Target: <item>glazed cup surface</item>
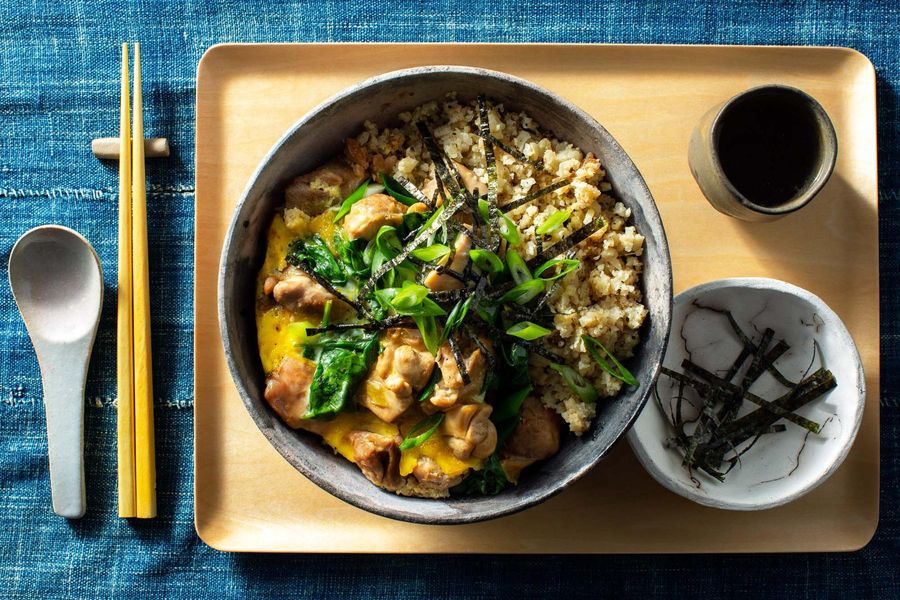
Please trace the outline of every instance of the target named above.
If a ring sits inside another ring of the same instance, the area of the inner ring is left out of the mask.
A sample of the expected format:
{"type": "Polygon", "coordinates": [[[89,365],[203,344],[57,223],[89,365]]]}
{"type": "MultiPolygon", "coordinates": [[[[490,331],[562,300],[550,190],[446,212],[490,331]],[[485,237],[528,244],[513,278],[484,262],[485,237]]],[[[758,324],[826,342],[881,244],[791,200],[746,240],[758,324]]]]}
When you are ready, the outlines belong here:
{"type": "Polygon", "coordinates": [[[475,68],[443,66],[408,69],[366,80],[333,97],[303,116],[263,159],[236,208],[225,241],[220,265],[218,299],[219,321],[227,362],[246,408],[265,437],[289,463],[323,489],[360,508],[394,519],[431,524],[470,523],[509,514],[537,504],[558,492],[590,470],[628,429],[650,394],[651,384],[656,378],[668,338],[672,306],[671,264],[661,219],[648,188],[634,164],[610,134],[591,117],[568,102],[528,82],[500,73],[475,68]],[[290,179],[315,168],[341,151],[343,140],[358,133],[367,119],[382,127],[395,122],[397,114],[431,100],[439,100],[454,90],[464,102],[481,93],[510,110],[525,110],[547,131],[599,156],[613,188],[612,194],[632,209],[633,222],[646,239],[642,285],[649,315],[634,357],[627,364],[640,380],[640,388],[631,388],[599,406],[594,426],[579,439],[567,434],[558,455],[525,470],[519,483],[496,496],[451,498],[439,500],[402,497],[377,488],[365,478],[356,466],[336,454],[314,435],[289,428],[269,409],[263,397],[264,377],[258,353],[254,314],[256,277],[263,260],[267,226],[283,201],[282,190],[290,179]]]}
{"type": "Polygon", "coordinates": [[[775,84],[755,87],[744,91],[713,107],[704,114],[693,131],[689,145],[688,157],[691,173],[706,198],[714,208],[723,213],[736,218],[749,221],[769,221],[777,219],[803,208],[822,190],[833,172],[837,154],[837,140],[833,124],[822,106],[811,96],[796,88],[775,84]],[[735,186],[725,173],[719,155],[718,143],[724,115],[741,103],[765,94],[781,96],[795,111],[797,106],[802,106],[815,130],[814,134],[818,141],[818,149],[805,185],[789,200],[772,206],[760,204],[751,200],[735,186]]]}

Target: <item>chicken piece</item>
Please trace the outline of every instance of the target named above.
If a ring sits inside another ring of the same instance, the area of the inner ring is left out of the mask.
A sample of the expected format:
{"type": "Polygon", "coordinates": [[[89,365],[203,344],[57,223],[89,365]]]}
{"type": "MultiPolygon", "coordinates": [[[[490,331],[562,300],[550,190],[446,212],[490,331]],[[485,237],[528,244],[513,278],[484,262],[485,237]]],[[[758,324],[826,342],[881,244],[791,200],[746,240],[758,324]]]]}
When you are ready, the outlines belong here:
{"type": "MultiPolygon", "coordinates": [[[[434,356],[424,349],[420,336],[415,337],[405,333],[387,333],[383,339],[383,349],[366,382],[360,393],[360,402],[382,420],[388,422],[393,422],[409,408],[413,401],[414,393],[424,387],[430,378],[434,365],[434,356]]],[[[402,327],[395,330],[405,331],[402,327]]]]}
{"type": "Polygon", "coordinates": [[[435,390],[429,401],[435,406],[443,410],[472,400],[481,392],[486,374],[487,361],[480,349],[471,344],[469,349],[460,348],[462,359],[470,380],[469,384],[465,384],[448,342],[439,349],[437,361],[442,374],[442,380],[435,386],[435,390]]]}
{"type": "Polygon", "coordinates": [[[285,190],[285,208],[297,208],[311,216],[320,214],[352,193],[365,180],[365,170],[359,173],[343,161],[336,159],[310,172],[296,178],[289,183],[285,190]]]}
{"type": "Polygon", "coordinates": [[[354,461],[360,468],[364,475],[373,483],[378,486],[391,491],[396,491],[402,488],[406,482],[399,474],[400,453],[399,448],[399,438],[385,436],[371,432],[363,431],[354,431],[349,435],[354,461]]]}
{"type": "Polygon", "coordinates": [[[445,413],[445,417],[442,424],[442,430],[447,436],[447,442],[456,457],[461,460],[472,458],[484,459],[493,454],[497,444],[497,433],[496,428],[489,418],[493,408],[487,404],[466,404],[453,407],[445,413]]]}
{"type": "MultiPolygon", "coordinates": [[[[462,233],[458,234],[454,243],[454,253],[448,268],[457,273],[462,273],[465,269],[469,260],[469,251],[471,248],[471,238],[467,235],[462,233]]],[[[440,273],[436,270],[432,270],[423,280],[425,286],[435,291],[444,291],[456,289],[460,289],[464,287],[464,283],[452,275],[445,273],[440,273]]]]}
{"type": "Polygon", "coordinates": [[[440,196],[435,197],[437,189],[437,181],[433,175],[424,181],[420,189],[424,196],[429,199],[435,199],[435,205],[439,207],[442,201],[440,196]]]}
{"type": "MultiPolygon", "coordinates": [[[[465,187],[470,193],[477,193],[479,196],[488,193],[488,186],[480,180],[475,173],[460,163],[453,161],[453,164],[459,173],[465,187]]],[[[421,187],[422,193],[429,199],[433,198],[437,188],[437,180],[433,175],[424,181],[421,187]]],[[[436,202],[438,206],[442,203],[439,195],[436,202]]]]}
{"type": "Polygon", "coordinates": [[[519,423],[505,443],[501,452],[501,464],[510,481],[516,481],[522,469],[537,461],[551,457],[559,451],[561,432],[561,424],[559,414],[543,405],[539,399],[529,396],[524,401],[519,423]]]}
{"type": "Polygon", "coordinates": [[[374,194],[363,198],[354,204],[343,221],[343,226],[350,239],[363,238],[370,241],[383,225],[396,226],[401,224],[407,207],[387,194],[374,194]]]}
{"type": "Polygon", "coordinates": [[[271,276],[266,279],[263,286],[263,290],[266,295],[272,295],[276,302],[292,312],[302,311],[315,312],[321,312],[328,301],[333,301],[338,298],[301,270],[290,265],[278,275],[271,276]]]}
{"type": "Polygon", "coordinates": [[[268,375],[264,392],[265,399],[274,411],[292,428],[300,428],[321,434],[327,426],[325,422],[303,418],[308,409],[308,397],[309,389],[316,367],[313,362],[288,356],[284,358],[277,369],[268,375]]]}
{"type": "Polygon", "coordinates": [[[445,497],[449,495],[449,489],[462,481],[462,476],[451,477],[444,473],[433,459],[426,456],[420,456],[412,472],[416,482],[410,491],[412,495],[434,498],[445,497]]]}
{"type": "Polygon", "coordinates": [[[475,173],[465,166],[453,160],[453,163],[458,171],[465,187],[470,193],[476,193],[479,195],[487,194],[488,190],[488,186],[480,180],[475,173]]]}

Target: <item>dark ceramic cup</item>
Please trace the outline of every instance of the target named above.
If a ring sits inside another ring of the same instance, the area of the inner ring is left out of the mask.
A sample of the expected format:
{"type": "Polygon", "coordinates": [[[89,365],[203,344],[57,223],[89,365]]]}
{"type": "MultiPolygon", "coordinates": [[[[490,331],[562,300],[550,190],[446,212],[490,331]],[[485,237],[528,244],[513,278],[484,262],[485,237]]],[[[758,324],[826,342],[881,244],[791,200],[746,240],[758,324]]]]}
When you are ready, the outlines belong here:
{"type": "Polygon", "coordinates": [[[770,221],[795,211],[808,204],[825,185],[834,169],[837,153],[837,140],[832,122],[820,104],[813,97],[798,89],[781,85],[766,85],[747,90],[714,107],[703,116],[693,132],[689,147],[689,162],[691,171],[701,190],[713,207],[725,214],[748,221],[770,221]]]}
{"type": "Polygon", "coordinates": [[[534,505],[561,491],[596,465],[629,428],[651,393],[668,339],[672,305],[672,280],[670,256],[660,216],[646,183],[624,150],[598,122],[573,104],[529,82],[502,73],[469,67],[440,66],[415,68],[386,74],[360,83],[317,106],[292,126],[259,165],[237,206],[225,240],[219,271],[218,308],[221,334],[230,371],[247,410],[265,437],[291,465],[326,491],[362,509],[395,519],[430,524],[470,523],[509,514],[534,505]],[[649,314],[638,347],[627,365],[640,381],[639,387],[627,387],[615,398],[599,403],[593,428],[579,438],[567,434],[558,454],[525,470],[518,484],[495,496],[455,497],[437,500],[404,497],[379,489],[365,478],[356,465],[337,455],[311,433],[291,429],[273,413],[263,398],[264,376],[258,353],[254,310],[257,273],[265,254],[266,231],[277,208],[283,204],[283,187],[294,177],[316,167],[340,152],[345,138],[357,134],[366,119],[383,127],[390,124],[403,112],[428,101],[442,98],[453,90],[465,102],[482,92],[511,110],[525,110],[550,133],[600,157],[612,187],[612,194],[631,209],[634,225],[645,238],[642,291],[649,314]]]}

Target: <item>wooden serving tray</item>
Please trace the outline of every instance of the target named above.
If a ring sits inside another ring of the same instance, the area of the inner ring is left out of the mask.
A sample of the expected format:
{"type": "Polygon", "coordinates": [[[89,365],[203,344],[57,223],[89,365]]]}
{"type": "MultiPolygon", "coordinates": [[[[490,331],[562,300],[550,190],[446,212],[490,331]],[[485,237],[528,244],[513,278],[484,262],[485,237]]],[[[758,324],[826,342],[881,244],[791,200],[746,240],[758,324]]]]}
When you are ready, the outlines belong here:
{"type": "Polygon", "coordinates": [[[842,551],[861,548],[873,537],[878,518],[879,480],[879,310],[875,71],[866,57],[848,48],[556,45],[297,45],[223,45],[210,48],[199,63],[197,79],[195,281],[195,523],[200,538],[215,548],[231,551],[456,553],[581,553],[842,551]],[[259,161],[286,129],[312,107],[347,86],[382,72],[429,64],[473,65],[512,73],[562,95],[592,114],[620,141],[644,175],[663,216],[673,259],[676,292],[712,279],[735,276],[768,276],[792,282],[822,297],[845,321],[863,356],[869,398],[857,442],[845,463],[829,481],[807,496],[787,506],[762,512],[736,513],[702,507],[666,491],[645,473],[624,441],[591,474],[548,502],[513,516],[474,525],[424,526],[392,521],[357,509],[320,490],[295,470],[268,444],[245,410],[226,367],[216,316],[217,267],[224,236],[234,205],[259,161]],[[691,129],[707,108],[748,87],[775,82],[800,87],[818,99],[833,119],[839,142],[838,166],[823,193],[807,208],[772,224],[748,224],[717,213],[704,199],[688,171],[687,147],[691,129]]]}

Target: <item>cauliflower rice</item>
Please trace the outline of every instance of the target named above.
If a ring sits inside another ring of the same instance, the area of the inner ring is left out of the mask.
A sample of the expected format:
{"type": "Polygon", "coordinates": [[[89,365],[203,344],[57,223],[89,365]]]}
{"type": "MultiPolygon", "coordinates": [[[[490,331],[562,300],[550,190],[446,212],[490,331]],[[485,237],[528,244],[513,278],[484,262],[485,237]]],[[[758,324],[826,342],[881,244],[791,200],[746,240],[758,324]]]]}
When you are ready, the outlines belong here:
{"type": "MultiPolygon", "coordinates": [[[[597,339],[620,360],[630,357],[639,340],[639,330],[647,315],[640,287],[644,238],[630,223],[631,210],[608,194],[611,189],[599,160],[569,143],[545,135],[530,115],[505,111],[502,105],[493,105],[489,112],[491,134],[518,149],[531,160],[541,160],[549,174],[498,150],[496,154],[499,206],[546,186],[559,177],[574,176],[572,183],[508,213],[521,233],[520,244],[514,248],[527,260],[538,254],[534,230],[553,213],[561,209],[572,210],[571,220],[544,239],[545,248],[599,217],[604,219],[605,225],[576,248],[581,267],[566,276],[548,303],[553,312],[556,330],[545,343],[594,384],[601,396],[615,397],[623,383],[600,368],[587,353],[580,337],[585,333],[597,339]]],[[[381,129],[369,121],[355,141],[373,156],[373,162],[394,176],[403,176],[418,185],[433,175],[431,160],[413,125],[419,120],[427,123],[447,156],[471,169],[486,184],[485,155],[477,132],[476,103],[460,103],[452,93],[441,102],[432,101],[400,115],[401,126],[381,129]]],[[[545,405],[557,411],[576,435],[587,431],[596,413],[596,406],[582,401],[570,391],[558,374],[547,366],[547,361],[531,353],[531,372],[537,394],[545,405]]]]}

